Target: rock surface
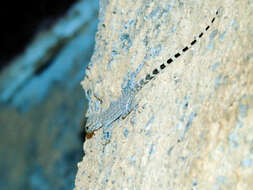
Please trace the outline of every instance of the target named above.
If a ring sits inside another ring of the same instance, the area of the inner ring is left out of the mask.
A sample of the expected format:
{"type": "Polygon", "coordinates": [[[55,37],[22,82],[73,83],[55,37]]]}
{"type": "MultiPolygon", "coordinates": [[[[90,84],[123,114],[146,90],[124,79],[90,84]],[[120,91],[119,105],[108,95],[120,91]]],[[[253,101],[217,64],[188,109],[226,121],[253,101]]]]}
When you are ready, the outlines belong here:
{"type": "Polygon", "coordinates": [[[82,84],[90,100],[90,106],[87,116],[94,112],[99,112],[106,109],[112,101],[117,99],[121,91],[121,86],[128,75],[141,67],[136,80],[140,79],[181,50],[204,30],[204,36],[189,51],[175,61],[137,94],[136,98],[139,103],[139,107],[124,119],[117,120],[112,126],[112,134],[104,141],[103,129],[96,131],[92,138],[86,140],[84,144],[85,156],[79,164],[75,184],[75,190],[88,189],[230,189],[248,190],[253,187],[253,60],[253,24],[253,1],[219,0],[197,1],[162,1],[158,0],[148,1],[141,0],[137,1],[115,0],[109,2],[101,0],[100,9],[100,21],[97,34],[95,51],[89,65],[89,71],[82,84]],[[219,15],[206,33],[205,28],[211,21],[219,8],[219,15]]]}

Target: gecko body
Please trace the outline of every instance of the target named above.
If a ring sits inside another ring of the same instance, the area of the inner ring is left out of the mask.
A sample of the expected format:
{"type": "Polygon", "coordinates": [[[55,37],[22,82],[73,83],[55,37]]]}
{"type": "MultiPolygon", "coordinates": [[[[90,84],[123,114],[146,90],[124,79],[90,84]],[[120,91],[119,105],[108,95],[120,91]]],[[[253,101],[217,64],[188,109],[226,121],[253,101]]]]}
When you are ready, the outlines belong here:
{"type": "Polygon", "coordinates": [[[121,96],[119,97],[117,101],[111,103],[110,105],[104,112],[92,114],[88,119],[85,128],[86,133],[91,133],[97,130],[103,126],[107,126],[109,125],[116,120],[121,117],[126,117],[137,105],[134,100],[134,98],[136,94],[140,88],[141,87],[137,85],[133,86],[129,85],[130,81],[129,81],[127,86],[124,88],[122,90],[121,96]]]}

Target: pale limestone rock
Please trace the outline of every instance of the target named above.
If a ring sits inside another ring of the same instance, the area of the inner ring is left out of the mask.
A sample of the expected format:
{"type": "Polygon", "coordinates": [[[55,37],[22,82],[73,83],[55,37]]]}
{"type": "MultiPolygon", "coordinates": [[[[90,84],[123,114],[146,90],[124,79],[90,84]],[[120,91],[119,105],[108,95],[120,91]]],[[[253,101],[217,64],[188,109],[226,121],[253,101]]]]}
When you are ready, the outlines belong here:
{"type": "Polygon", "coordinates": [[[120,95],[121,85],[129,72],[133,72],[142,64],[142,68],[137,77],[137,81],[190,43],[210,22],[218,8],[221,12],[211,27],[194,47],[174,62],[138,93],[136,98],[139,102],[139,107],[124,120],[119,120],[113,123],[111,140],[105,144],[103,140],[103,129],[98,130],[93,137],[84,143],[85,156],[79,164],[75,184],[75,189],[175,189],[181,190],[198,189],[234,189],[247,190],[253,188],[253,46],[253,13],[253,1],[219,0],[197,1],[163,1],[159,0],[143,1],[112,0],[107,5],[105,0],[101,2],[100,21],[96,38],[96,48],[90,63],[90,69],[82,84],[86,91],[90,89],[91,102],[92,108],[99,105],[100,111],[106,109],[111,101],[116,99],[120,95]],[[99,100],[103,100],[101,106],[99,100]]]}

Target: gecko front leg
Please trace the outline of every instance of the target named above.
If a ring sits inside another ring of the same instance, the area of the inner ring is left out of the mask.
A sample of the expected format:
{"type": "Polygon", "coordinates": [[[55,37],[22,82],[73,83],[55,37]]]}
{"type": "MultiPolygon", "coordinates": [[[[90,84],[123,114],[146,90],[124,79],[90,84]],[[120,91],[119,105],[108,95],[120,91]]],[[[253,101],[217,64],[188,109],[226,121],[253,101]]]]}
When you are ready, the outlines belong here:
{"type": "Polygon", "coordinates": [[[87,134],[91,134],[92,133],[96,130],[102,127],[103,125],[103,123],[102,123],[99,115],[97,114],[93,114],[95,115],[91,115],[87,120],[87,122],[85,126],[85,131],[87,134]]]}

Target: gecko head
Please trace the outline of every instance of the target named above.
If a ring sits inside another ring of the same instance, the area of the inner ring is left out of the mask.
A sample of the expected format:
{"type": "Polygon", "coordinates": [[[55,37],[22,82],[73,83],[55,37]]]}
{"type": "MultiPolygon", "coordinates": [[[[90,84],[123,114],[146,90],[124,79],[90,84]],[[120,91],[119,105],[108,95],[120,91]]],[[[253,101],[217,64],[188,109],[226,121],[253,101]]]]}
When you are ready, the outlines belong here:
{"type": "Polygon", "coordinates": [[[94,133],[93,132],[101,127],[102,127],[102,125],[100,121],[99,123],[99,119],[97,115],[91,115],[87,120],[85,127],[85,132],[88,134],[94,133]]]}

